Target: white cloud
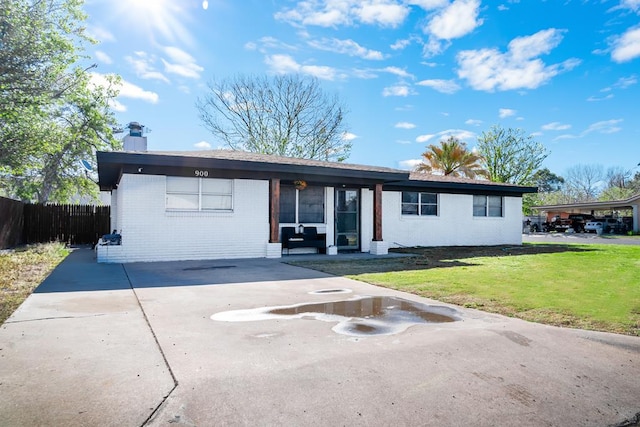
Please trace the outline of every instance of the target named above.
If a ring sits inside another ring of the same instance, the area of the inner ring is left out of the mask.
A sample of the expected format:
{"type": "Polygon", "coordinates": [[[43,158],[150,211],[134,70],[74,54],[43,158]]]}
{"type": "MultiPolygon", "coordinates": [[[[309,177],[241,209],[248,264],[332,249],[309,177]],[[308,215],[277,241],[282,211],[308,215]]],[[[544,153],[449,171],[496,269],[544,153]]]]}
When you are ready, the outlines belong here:
{"type": "Polygon", "coordinates": [[[288,50],[293,51],[297,50],[297,47],[283,42],[273,37],[269,36],[264,36],[259,39],[255,42],[252,41],[248,42],[244,45],[245,49],[250,50],[256,50],[262,53],[266,53],[268,49],[288,50]]]}
{"type": "Polygon", "coordinates": [[[430,21],[425,28],[426,32],[441,40],[449,40],[462,37],[471,32],[477,27],[482,25],[483,21],[478,18],[480,4],[480,0],[456,0],[434,16],[430,21]]]}
{"type": "Polygon", "coordinates": [[[154,92],[145,90],[138,86],[129,82],[122,80],[120,91],[118,97],[122,97],[141,100],[152,104],[156,104],[159,100],[158,94],[154,92]]]}
{"type": "Polygon", "coordinates": [[[125,112],[127,111],[127,107],[116,99],[111,99],[109,102],[110,107],[116,112],[121,112],[119,113],[125,112]]]}
{"type": "MultiPolygon", "coordinates": [[[[145,90],[144,89],[125,80],[121,80],[120,84],[117,88],[119,89],[118,98],[127,98],[141,100],[155,105],[159,100],[158,94],[154,92],[145,90]]],[[[109,87],[111,84],[105,75],[97,73],[91,73],[90,80],[93,85],[104,87],[109,87]]],[[[115,111],[125,111],[126,107],[118,101],[117,101],[114,106],[115,111]]]]}
{"type": "Polygon", "coordinates": [[[409,45],[410,45],[411,41],[410,39],[401,39],[403,40],[398,40],[389,47],[393,50],[401,50],[405,48],[409,45]]]}
{"type": "Polygon", "coordinates": [[[613,120],[602,121],[591,124],[586,130],[582,132],[581,136],[591,133],[610,134],[619,132],[622,128],[618,124],[622,122],[622,119],[611,119],[613,120]]]}
{"type": "Polygon", "coordinates": [[[465,124],[472,126],[478,126],[482,124],[484,122],[481,120],[473,119],[469,119],[465,121],[465,124]]]}
{"type": "Polygon", "coordinates": [[[90,26],[92,27],[87,28],[87,32],[91,37],[95,39],[99,42],[115,42],[116,40],[115,36],[109,31],[101,27],[96,27],[90,26]]]}
{"type": "Polygon", "coordinates": [[[114,62],[113,61],[109,55],[102,51],[97,50],[94,54],[96,59],[100,62],[106,64],[111,64],[114,62]]]}
{"type": "Polygon", "coordinates": [[[405,97],[411,94],[410,88],[408,86],[404,85],[396,85],[388,87],[387,87],[383,89],[382,95],[385,97],[392,96],[401,96],[405,97]]]}
{"type": "Polygon", "coordinates": [[[334,68],[326,66],[306,65],[302,65],[296,62],[291,56],[282,54],[277,54],[269,56],[265,57],[265,62],[269,67],[271,72],[276,74],[299,73],[307,74],[325,80],[335,80],[337,72],[334,68]]]}
{"type": "Polygon", "coordinates": [[[400,169],[407,170],[414,170],[418,165],[422,163],[422,159],[410,159],[406,160],[403,160],[398,162],[398,166],[400,169]]]}
{"type": "Polygon", "coordinates": [[[288,9],[283,9],[274,15],[275,19],[287,22],[296,26],[302,26],[309,25],[325,27],[335,27],[341,25],[354,25],[361,23],[387,27],[396,27],[402,23],[408,15],[410,10],[408,6],[400,4],[394,0],[346,0],[336,1],[308,0],[299,2],[295,7],[288,9]]]}
{"type": "Polygon", "coordinates": [[[621,0],[620,5],[620,7],[627,8],[635,12],[639,12],[640,10],[640,0],[621,0]]]}
{"type": "Polygon", "coordinates": [[[399,122],[394,125],[395,128],[406,129],[412,129],[416,127],[416,125],[412,123],[408,122],[399,122]]]}
{"type": "Polygon", "coordinates": [[[431,134],[426,134],[424,135],[420,135],[416,138],[416,142],[420,143],[424,143],[427,142],[437,135],[431,134]]]}
{"type": "Polygon", "coordinates": [[[142,51],[136,51],[133,56],[126,56],[125,59],[133,68],[137,76],[143,79],[164,81],[166,83],[170,83],[169,79],[160,72],[156,70],[154,64],[158,59],[154,56],[142,51]]]}
{"type": "Polygon", "coordinates": [[[368,49],[360,45],[356,42],[350,39],[344,40],[333,38],[323,38],[321,39],[308,41],[308,44],[316,49],[338,53],[370,60],[380,60],[384,59],[384,55],[379,51],[368,49]]]}
{"type": "Polygon", "coordinates": [[[611,56],[612,60],[618,63],[627,62],[639,57],[640,57],[640,27],[636,27],[628,30],[619,37],[615,39],[612,44],[612,51],[611,56]]]}
{"type": "Polygon", "coordinates": [[[412,78],[416,78],[411,74],[409,73],[405,70],[398,67],[392,66],[388,66],[381,70],[381,71],[396,75],[400,77],[414,79],[412,78]]]}
{"type": "Polygon", "coordinates": [[[444,7],[448,4],[448,0],[411,0],[406,3],[413,5],[416,5],[427,11],[444,7]]]}
{"type": "Polygon", "coordinates": [[[501,118],[505,118],[513,116],[517,113],[517,111],[512,109],[502,108],[500,109],[499,110],[499,117],[501,118]]]}
{"type": "Polygon", "coordinates": [[[356,1],[357,6],[353,9],[359,21],[368,24],[373,24],[385,27],[396,27],[402,23],[408,15],[410,10],[407,6],[398,4],[393,1],[387,0],[371,0],[367,1],[356,1]]]}
{"type": "Polygon", "coordinates": [[[547,66],[537,56],[548,53],[561,42],[563,30],[549,29],[538,32],[531,36],[521,37],[511,40],[507,53],[502,53],[495,49],[485,49],[461,51],[457,56],[459,77],[467,80],[472,88],[485,91],[523,89],[521,88],[535,89],[562,72],[573,69],[581,62],[577,59],[570,59],[561,63],[547,66]]]}
{"type": "Polygon", "coordinates": [[[428,80],[423,80],[417,83],[418,85],[423,86],[430,87],[435,90],[439,92],[448,94],[452,94],[460,90],[460,86],[452,80],[430,79],[428,80]]]}
{"type": "Polygon", "coordinates": [[[209,142],[205,141],[201,141],[199,142],[194,144],[194,147],[200,149],[204,150],[211,149],[211,145],[209,142]]]}
{"type": "Polygon", "coordinates": [[[411,144],[412,142],[408,140],[396,140],[395,142],[398,144],[407,145],[407,144],[411,144]]]}
{"type": "Polygon", "coordinates": [[[587,101],[590,102],[594,102],[608,100],[614,98],[614,96],[613,94],[609,94],[605,96],[600,98],[591,96],[592,97],[587,98],[587,101]]]}
{"type": "Polygon", "coordinates": [[[476,134],[472,132],[460,129],[446,129],[448,130],[441,131],[435,134],[429,134],[421,135],[416,138],[416,142],[421,143],[425,143],[435,138],[437,141],[441,141],[446,140],[451,137],[455,137],[462,142],[465,142],[472,139],[476,137],[476,134]]]}
{"type": "Polygon", "coordinates": [[[181,49],[171,46],[167,46],[163,48],[164,53],[168,56],[169,60],[162,59],[163,65],[166,72],[188,78],[199,79],[200,75],[204,68],[198,65],[194,57],[181,49]]]}
{"type": "Polygon", "coordinates": [[[553,122],[546,124],[541,127],[544,130],[554,130],[552,131],[566,130],[571,128],[571,125],[567,124],[563,124],[559,122],[553,122]]]}
{"type": "Polygon", "coordinates": [[[342,140],[347,141],[351,141],[359,137],[357,135],[350,132],[344,132],[342,135],[342,140]]]}
{"type": "Polygon", "coordinates": [[[617,82],[614,85],[614,87],[625,89],[638,83],[638,81],[637,76],[633,75],[632,76],[619,78],[617,82]]]}

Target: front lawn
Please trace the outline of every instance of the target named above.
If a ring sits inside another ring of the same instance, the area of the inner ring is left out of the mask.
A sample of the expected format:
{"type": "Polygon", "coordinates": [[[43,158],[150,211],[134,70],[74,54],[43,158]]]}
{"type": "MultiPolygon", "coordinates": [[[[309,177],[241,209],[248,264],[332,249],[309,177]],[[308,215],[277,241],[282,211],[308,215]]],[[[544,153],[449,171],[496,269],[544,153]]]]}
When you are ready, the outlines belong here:
{"type": "Polygon", "coordinates": [[[0,325],[4,322],[32,292],[69,253],[62,243],[49,243],[27,246],[12,250],[5,250],[0,253],[0,325]]]}
{"type": "Polygon", "coordinates": [[[432,248],[407,248],[401,252],[416,253],[417,257],[396,259],[347,261],[300,262],[299,265],[353,278],[373,284],[412,293],[450,303],[547,324],[636,335],[640,335],[640,246],[602,245],[525,244],[516,247],[432,248]]]}

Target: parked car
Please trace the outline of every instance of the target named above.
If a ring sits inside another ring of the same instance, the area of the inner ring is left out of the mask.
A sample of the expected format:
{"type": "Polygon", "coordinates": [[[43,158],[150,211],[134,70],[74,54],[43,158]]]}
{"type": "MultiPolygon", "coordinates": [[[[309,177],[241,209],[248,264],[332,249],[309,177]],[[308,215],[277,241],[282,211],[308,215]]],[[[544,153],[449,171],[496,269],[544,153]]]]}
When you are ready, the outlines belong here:
{"type": "Polygon", "coordinates": [[[603,233],[621,233],[626,231],[626,226],[620,221],[616,218],[600,218],[587,222],[584,228],[585,232],[597,232],[599,227],[603,233]]]}
{"type": "Polygon", "coordinates": [[[586,224],[590,221],[594,219],[594,216],[589,214],[570,214],[568,217],[571,222],[571,226],[576,233],[584,232],[586,224]]]}
{"type": "Polygon", "coordinates": [[[547,231],[554,231],[563,233],[572,228],[572,221],[568,218],[562,218],[559,216],[555,216],[548,224],[547,231]]]}
{"type": "Polygon", "coordinates": [[[587,233],[596,233],[599,229],[603,231],[604,229],[604,225],[602,220],[597,220],[593,219],[595,220],[590,221],[585,224],[584,231],[587,233]]]}

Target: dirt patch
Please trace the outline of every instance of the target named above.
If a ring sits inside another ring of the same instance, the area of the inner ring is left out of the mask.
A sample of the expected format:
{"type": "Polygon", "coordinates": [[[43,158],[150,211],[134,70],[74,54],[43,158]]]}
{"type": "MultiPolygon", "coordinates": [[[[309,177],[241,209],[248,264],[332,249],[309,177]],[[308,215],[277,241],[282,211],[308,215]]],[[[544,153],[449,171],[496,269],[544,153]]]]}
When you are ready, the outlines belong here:
{"type": "Polygon", "coordinates": [[[567,252],[583,252],[591,250],[587,248],[574,245],[552,244],[525,244],[521,246],[500,245],[496,246],[465,246],[443,247],[418,247],[389,249],[393,253],[403,253],[411,256],[399,258],[386,258],[355,261],[349,260],[295,261],[288,264],[297,265],[341,276],[398,271],[466,266],[474,265],[473,262],[465,261],[473,258],[515,256],[567,252]]]}

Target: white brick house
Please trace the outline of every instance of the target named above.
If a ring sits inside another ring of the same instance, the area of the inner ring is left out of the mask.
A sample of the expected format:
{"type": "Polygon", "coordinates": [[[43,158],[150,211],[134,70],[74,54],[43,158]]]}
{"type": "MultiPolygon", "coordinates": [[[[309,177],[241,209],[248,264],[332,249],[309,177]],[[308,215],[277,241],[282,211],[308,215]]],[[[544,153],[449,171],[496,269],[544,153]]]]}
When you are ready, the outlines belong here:
{"type": "MultiPolygon", "coordinates": [[[[389,247],[418,246],[522,244],[521,203],[523,193],[535,192],[536,188],[415,173],[386,168],[289,158],[225,150],[213,150],[202,152],[98,152],[99,185],[102,191],[111,191],[112,199],[111,229],[122,235],[122,245],[98,246],[98,262],[124,262],[267,257],[279,257],[283,254],[282,227],[314,227],[323,243],[321,250],[358,251],[384,255],[389,247]],[[294,181],[305,181],[306,189],[295,189],[294,181]]],[[[317,250],[304,248],[291,249],[291,253],[317,250]]]]}

